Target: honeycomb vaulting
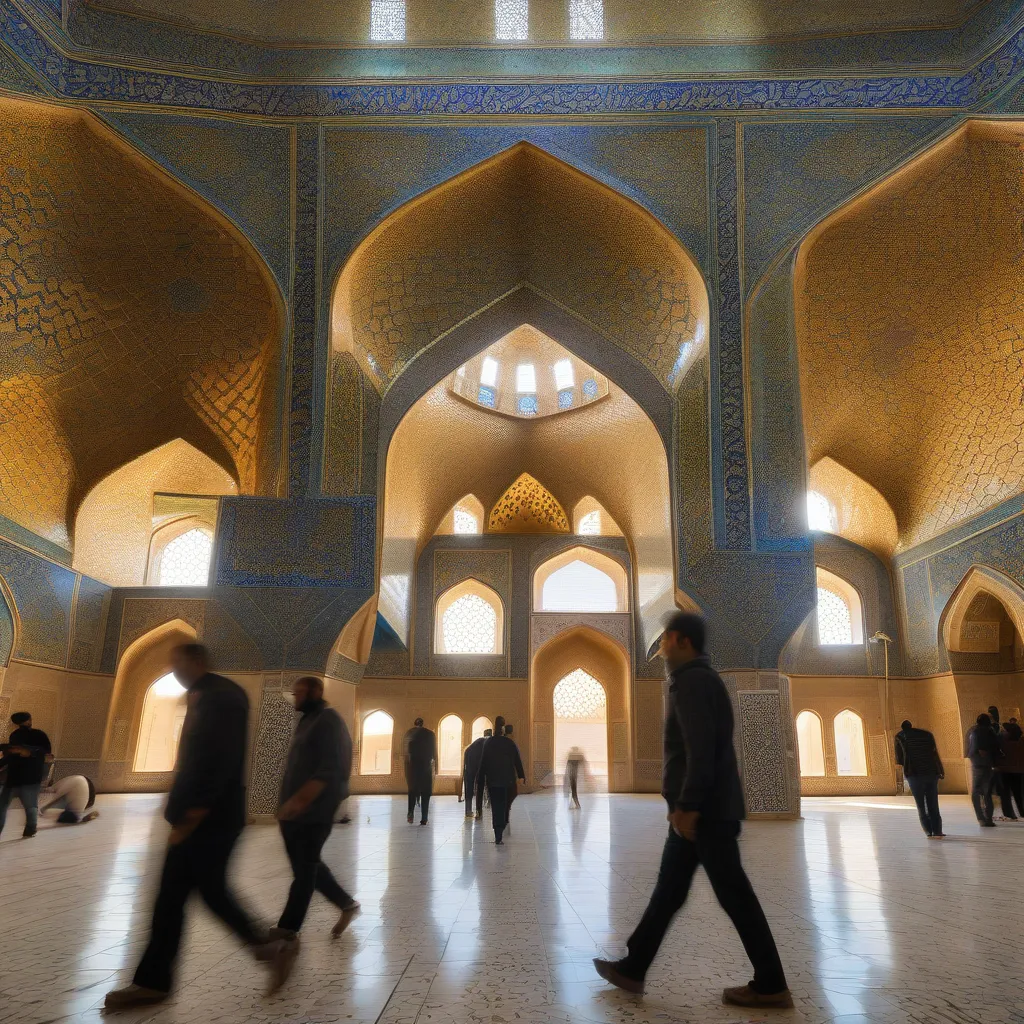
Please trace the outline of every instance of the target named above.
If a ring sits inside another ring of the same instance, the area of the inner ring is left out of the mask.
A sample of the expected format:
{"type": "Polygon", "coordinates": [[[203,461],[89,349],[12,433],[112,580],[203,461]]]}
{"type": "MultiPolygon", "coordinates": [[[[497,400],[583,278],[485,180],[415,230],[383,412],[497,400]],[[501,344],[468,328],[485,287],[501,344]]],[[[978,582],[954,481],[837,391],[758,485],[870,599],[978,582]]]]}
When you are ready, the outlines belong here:
{"type": "Polygon", "coordinates": [[[896,514],[901,548],[910,547],[1024,489],[1024,262],[1024,131],[1012,124],[971,124],[825,223],[802,248],[796,291],[801,380],[809,464],[828,456],[879,490],[896,514]]]}
{"type": "Polygon", "coordinates": [[[89,114],[3,98],[0,102],[0,513],[65,547],[78,503],[100,478],[138,455],[180,436],[212,457],[239,479],[243,491],[274,490],[278,430],[273,418],[281,319],[276,291],[257,256],[241,235],[126,146],[89,114]]]}

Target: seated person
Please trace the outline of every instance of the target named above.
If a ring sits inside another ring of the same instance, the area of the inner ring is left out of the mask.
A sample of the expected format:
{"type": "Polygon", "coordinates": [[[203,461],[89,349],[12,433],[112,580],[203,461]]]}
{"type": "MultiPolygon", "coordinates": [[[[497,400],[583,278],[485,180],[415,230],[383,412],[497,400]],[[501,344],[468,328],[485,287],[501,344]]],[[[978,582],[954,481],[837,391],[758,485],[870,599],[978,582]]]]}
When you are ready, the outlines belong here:
{"type": "Polygon", "coordinates": [[[46,794],[45,801],[40,807],[41,814],[50,808],[59,805],[64,807],[57,820],[60,824],[76,824],[88,822],[99,816],[99,811],[89,811],[95,801],[95,789],[91,780],[81,775],[70,775],[58,781],[51,791],[46,794]]]}

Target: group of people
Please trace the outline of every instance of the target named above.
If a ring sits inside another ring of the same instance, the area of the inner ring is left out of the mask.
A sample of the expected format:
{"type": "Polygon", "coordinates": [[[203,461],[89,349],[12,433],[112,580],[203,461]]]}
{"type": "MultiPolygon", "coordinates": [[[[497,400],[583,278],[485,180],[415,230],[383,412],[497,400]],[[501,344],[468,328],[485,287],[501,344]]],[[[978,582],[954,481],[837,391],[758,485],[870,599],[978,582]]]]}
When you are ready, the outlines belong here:
{"type": "MultiPolygon", "coordinates": [[[[211,670],[204,647],[188,643],[173,651],[173,673],[187,691],[187,712],[165,816],[171,827],[147,946],[130,985],[107,993],[106,1007],[111,1010],[162,1002],[172,991],[187,898],[194,890],[271,973],[270,991],[278,989],[289,976],[299,951],[299,936],[314,890],[326,897],[341,912],[331,934],[340,936],[360,906],[338,883],[320,857],[339,806],[348,791],[353,746],[343,719],[324,701],[322,680],[310,676],[295,681],[292,691],[300,718],[287,755],[277,816],[294,879],[276,927],[261,930],[227,887],[228,862],[245,822],[245,757],[249,706],[244,690],[211,670]]],[[[662,794],[667,804],[668,831],[657,882],[644,916],[627,942],[627,956],[617,961],[594,959],[595,970],[608,982],[633,993],[643,992],[645,976],[675,915],[685,903],[694,874],[703,865],[716,896],[736,928],[755,970],[750,984],[723,990],[723,1002],[744,1007],[788,1007],[794,1005],[771,929],[740,861],[738,838],[745,809],[733,741],[733,709],[726,687],[705,654],[705,624],[699,616],[677,612],[666,621],[659,651],[670,671],[669,706],[665,724],[662,794]]],[[[493,732],[466,751],[467,798],[489,793],[496,844],[501,844],[517,779],[526,782],[521,757],[504,721],[498,717],[493,732]]],[[[437,740],[418,720],[405,743],[410,790],[409,819],[418,801],[426,823],[437,740]]],[[[13,755],[20,758],[29,737],[20,737],[13,755]]]]}
{"type": "Polygon", "coordinates": [[[99,811],[92,810],[95,799],[95,789],[93,781],[82,775],[68,775],[51,785],[46,784],[53,773],[53,757],[50,740],[44,731],[34,728],[30,712],[15,712],[10,721],[15,727],[6,744],[0,745],[0,834],[4,829],[8,807],[13,798],[19,799],[25,811],[23,838],[33,838],[37,833],[39,815],[54,807],[62,809],[56,821],[61,825],[86,823],[99,816],[99,811]]]}
{"type": "MultiPolygon", "coordinates": [[[[488,729],[468,746],[463,754],[463,779],[461,787],[464,793],[467,818],[474,817],[473,805],[475,796],[475,818],[482,818],[484,793],[488,796],[496,845],[503,845],[503,836],[509,824],[511,806],[518,793],[518,781],[525,783],[525,772],[519,749],[513,738],[513,726],[498,715],[493,729],[488,729]]],[[[408,822],[413,823],[417,802],[420,807],[420,826],[426,826],[437,759],[437,745],[435,733],[426,727],[422,718],[417,718],[403,741],[403,754],[408,790],[408,822]]]]}
{"type": "MultiPolygon", "coordinates": [[[[971,765],[971,799],[978,822],[983,827],[995,827],[994,810],[994,794],[1000,798],[1003,822],[1024,820],[1024,733],[1014,717],[1001,726],[999,708],[990,705],[987,712],[979,715],[966,734],[964,752],[971,765]]],[[[946,776],[934,736],[930,731],[915,727],[906,719],[895,737],[895,762],[902,767],[905,780],[915,800],[923,830],[932,839],[945,838],[938,800],[938,783],[946,776]]]]}

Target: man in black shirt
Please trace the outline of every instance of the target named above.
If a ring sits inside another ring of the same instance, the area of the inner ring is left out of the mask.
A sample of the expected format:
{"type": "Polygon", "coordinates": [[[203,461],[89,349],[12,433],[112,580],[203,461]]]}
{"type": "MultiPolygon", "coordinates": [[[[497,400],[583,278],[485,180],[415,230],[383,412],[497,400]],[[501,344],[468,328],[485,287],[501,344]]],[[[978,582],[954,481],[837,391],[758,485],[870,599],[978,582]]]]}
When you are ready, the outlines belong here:
{"type": "Polygon", "coordinates": [[[277,816],[294,877],[286,905],[274,934],[291,942],[290,953],[296,954],[298,937],[314,891],[318,891],[341,910],[341,914],[332,931],[332,936],[339,936],[359,910],[359,904],[337,882],[321,858],[321,851],[331,832],[334,816],[340,803],[348,794],[352,760],[352,741],[343,719],[323,698],[323,681],[308,675],[295,681],[292,691],[296,709],[303,715],[296,727],[286,762],[277,816]]]}
{"type": "Polygon", "coordinates": [[[408,810],[407,821],[412,824],[417,800],[420,802],[421,826],[426,826],[428,819],[429,805],[432,793],[432,785],[437,759],[436,735],[433,731],[424,727],[423,718],[417,718],[414,723],[414,727],[407,732],[403,742],[405,769],[408,787],[408,810]]]}
{"type": "Polygon", "coordinates": [[[15,796],[19,798],[25,811],[26,819],[23,838],[35,837],[37,829],[39,796],[42,784],[47,771],[46,758],[51,752],[51,744],[44,731],[33,728],[31,714],[27,712],[17,712],[11,716],[11,721],[16,727],[10,735],[8,744],[3,747],[2,764],[7,770],[6,781],[0,789],[0,833],[3,829],[10,800],[15,796]]]}
{"type": "Polygon", "coordinates": [[[897,764],[903,767],[904,775],[916,803],[922,827],[929,838],[944,838],[938,802],[938,781],[944,778],[944,768],[938,753],[934,735],[928,730],[913,727],[909,719],[901,722],[901,731],[895,736],[895,754],[897,764]]]}
{"type": "Polygon", "coordinates": [[[494,733],[484,744],[477,779],[477,786],[487,785],[491,804],[493,828],[497,845],[503,845],[503,834],[508,821],[507,811],[509,790],[515,786],[517,777],[525,783],[525,775],[518,747],[504,732],[504,719],[500,716],[495,719],[494,733]]]}
{"type": "Polygon", "coordinates": [[[187,712],[181,735],[177,769],[164,815],[172,827],[152,920],[150,940],[130,986],[107,993],[105,1004],[108,1010],[161,1002],[168,997],[173,987],[174,972],[184,921],[184,907],[192,890],[198,890],[208,908],[245,942],[258,960],[274,964],[274,988],[283,983],[292,962],[284,940],[270,941],[258,932],[251,920],[227,887],[226,872],[230,855],[245,823],[245,769],[248,711],[247,695],[237,684],[210,671],[206,649],[197,643],[176,647],[172,655],[174,676],[187,690],[187,712]]]}
{"type": "Polygon", "coordinates": [[[475,818],[480,818],[482,814],[483,789],[477,785],[477,777],[484,743],[492,734],[492,729],[486,729],[483,735],[472,742],[465,750],[463,770],[465,802],[465,817],[473,817],[473,800],[475,791],[475,818]]]}
{"type": "Polygon", "coordinates": [[[754,979],[747,985],[723,990],[723,1003],[754,1007],[791,1007],[793,1003],[770,927],[741,863],[737,841],[745,808],[733,743],[733,710],[727,689],[705,655],[705,625],[700,615],[678,612],[667,619],[659,651],[671,673],[664,739],[663,796],[668,803],[670,828],[663,852],[658,880],[645,914],[627,943],[628,955],[615,963],[595,958],[597,972],[612,984],[631,992],[642,993],[647,972],[674,917],[685,902],[696,867],[703,864],[716,897],[733,922],[754,967],[754,979]]]}

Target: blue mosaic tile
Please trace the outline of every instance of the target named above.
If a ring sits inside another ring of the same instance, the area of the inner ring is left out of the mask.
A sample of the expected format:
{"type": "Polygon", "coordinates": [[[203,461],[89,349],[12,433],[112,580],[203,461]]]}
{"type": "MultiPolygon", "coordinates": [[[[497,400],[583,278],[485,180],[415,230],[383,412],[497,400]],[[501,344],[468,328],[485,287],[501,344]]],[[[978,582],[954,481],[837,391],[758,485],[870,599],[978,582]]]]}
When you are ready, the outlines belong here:
{"type": "Polygon", "coordinates": [[[522,395],[518,397],[517,406],[517,410],[520,415],[527,416],[533,416],[537,414],[538,410],[537,395],[522,395]]]}
{"type": "Polygon", "coordinates": [[[574,390],[570,388],[562,390],[558,392],[558,406],[560,410],[564,410],[572,408],[575,398],[574,390]]]}

